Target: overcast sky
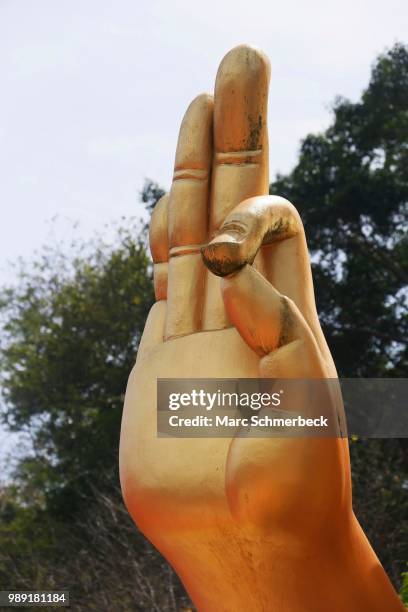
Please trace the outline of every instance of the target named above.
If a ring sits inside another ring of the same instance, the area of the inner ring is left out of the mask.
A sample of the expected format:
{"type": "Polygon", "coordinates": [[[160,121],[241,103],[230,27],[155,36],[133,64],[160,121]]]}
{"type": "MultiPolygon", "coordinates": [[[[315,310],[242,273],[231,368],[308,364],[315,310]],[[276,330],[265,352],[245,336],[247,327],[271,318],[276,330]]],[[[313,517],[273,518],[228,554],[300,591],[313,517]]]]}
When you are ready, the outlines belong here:
{"type": "Polygon", "coordinates": [[[217,1],[153,0],[0,0],[0,178],[1,221],[0,226],[0,268],[4,268],[4,261],[20,255],[28,256],[50,236],[50,219],[58,214],[57,236],[70,232],[70,221],[79,221],[82,233],[90,234],[107,221],[142,212],[137,198],[145,176],[169,187],[179,123],[190,100],[199,92],[212,90],[217,67],[224,54],[235,45],[245,41],[259,46],[270,56],[272,67],[269,116],[272,172],[289,170],[295,162],[300,139],[308,132],[324,129],[330,119],[330,104],[338,93],[356,100],[368,80],[371,65],[376,55],[408,33],[408,0],[314,0],[217,1]]]}
{"type": "Polygon", "coordinates": [[[264,0],[207,0],[203,2],[180,0],[0,0],[0,200],[2,213],[0,227],[0,281],[11,278],[4,262],[22,255],[27,257],[51,237],[50,219],[58,214],[54,237],[71,236],[72,222],[79,221],[82,235],[90,235],[108,221],[143,211],[137,197],[146,176],[154,179],[167,188],[170,182],[178,128],[186,106],[199,92],[212,90],[218,63],[230,48],[245,41],[257,45],[265,51],[272,61],[269,120],[271,173],[289,171],[295,162],[300,139],[309,132],[323,130],[330,122],[330,104],[338,93],[356,100],[369,79],[370,67],[376,55],[398,40],[406,40],[408,29],[408,0],[264,0]]]}

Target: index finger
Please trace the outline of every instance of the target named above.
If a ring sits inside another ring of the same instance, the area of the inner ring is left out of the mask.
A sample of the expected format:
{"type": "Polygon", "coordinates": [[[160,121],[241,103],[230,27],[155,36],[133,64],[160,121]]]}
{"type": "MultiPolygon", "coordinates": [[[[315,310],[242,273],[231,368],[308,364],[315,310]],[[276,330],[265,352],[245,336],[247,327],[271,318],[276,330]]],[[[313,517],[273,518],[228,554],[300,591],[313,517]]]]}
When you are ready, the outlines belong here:
{"type": "Polygon", "coordinates": [[[210,235],[218,229],[229,212],[241,201],[250,197],[268,194],[268,162],[267,105],[270,70],[269,60],[259,49],[246,45],[241,45],[231,50],[221,62],[216,79],[214,102],[214,152],[211,197],[210,224],[210,235]]]}

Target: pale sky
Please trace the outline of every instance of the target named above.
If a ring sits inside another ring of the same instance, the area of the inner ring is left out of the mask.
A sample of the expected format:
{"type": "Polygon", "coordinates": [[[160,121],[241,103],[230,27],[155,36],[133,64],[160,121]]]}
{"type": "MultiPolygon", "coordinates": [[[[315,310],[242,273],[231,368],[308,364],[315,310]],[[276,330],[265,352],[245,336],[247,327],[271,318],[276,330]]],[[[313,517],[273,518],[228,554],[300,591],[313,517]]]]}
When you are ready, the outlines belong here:
{"type": "Polygon", "coordinates": [[[186,106],[199,92],[212,90],[218,63],[230,48],[244,41],[261,47],[272,61],[269,120],[271,173],[289,171],[295,162],[300,141],[308,132],[323,130],[330,121],[330,104],[338,93],[355,100],[367,84],[374,57],[398,40],[405,41],[408,30],[408,0],[280,0],[209,0],[202,2],[179,0],[0,0],[0,200],[2,213],[0,227],[0,281],[13,279],[4,262],[22,255],[27,257],[53,235],[59,238],[71,235],[72,222],[79,221],[81,234],[86,236],[124,215],[139,215],[143,210],[137,199],[145,177],[151,177],[167,188],[170,182],[178,128],[186,106]],[[59,219],[51,233],[49,220],[57,214],[59,219]]]}
{"type": "Polygon", "coordinates": [[[28,256],[50,237],[50,219],[58,214],[57,237],[69,234],[73,222],[78,220],[85,236],[109,221],[142,212],[137,197],[146,176],[154,179],[167,188],[170,181],[178,129],[185,108],[197,93],[212,90],[217,67],[225,52],[243,41],[262,47],[272,61],[269,120],[271,151],[271,173],[290,170],[295,162],[300,139],[308,132],[324,129],[330,120],[329,106],[338,93],[356,100],[368,80],[371,64],[378,53],[408,35],[408,0],[301,0],[251,0],[209,0],[200,3],[183,0],[58,0],[0,0],[0,199],[3,216],[0,225],[0,268],[4,269],[4,261],[20,255],[28,256]]]}

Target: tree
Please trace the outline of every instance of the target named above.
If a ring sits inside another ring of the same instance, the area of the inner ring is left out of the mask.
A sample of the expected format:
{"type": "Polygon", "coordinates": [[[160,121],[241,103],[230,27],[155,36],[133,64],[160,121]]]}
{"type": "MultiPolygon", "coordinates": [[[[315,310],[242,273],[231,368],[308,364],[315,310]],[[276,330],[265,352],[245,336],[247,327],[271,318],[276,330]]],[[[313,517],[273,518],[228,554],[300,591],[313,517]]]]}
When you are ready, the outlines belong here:
{"type": "Polygon", "coordinates": [[[141,196],[141,200],[145,205],[148,212],[151,213],[154,207],[161,197],[165,194],[165,190],[160,187],[157,183],[149,179],[146,179],[144,185],[143,189],[140,195],[141,196]]]}
{"type": "Polygon", "coordinates": [[[354,103],[342,98],[337,99],[333,108],[334,122],[323,134],[307,136],[302,143],[298,164],[288,176],[279,176],[271,186],[272,191],[292,200],[301,212],[311,253],[319,313],[337,367],[341,376],[406,376],[408,371],[406,338],[408,334],[407,299],[408,261],[407,221],[408,201],[408,48],[398,43],[387,53],[379,57],[373,68],[371,79],[359,102],[354,103]]]}
{"type": "Polygon", "coordinates": [[[83,245],[75,254],[65,254],[56,248],[45,250],[42,257],[21,273],[19,286],[3,290],[0,306],[4,321],[1,360],[3,407],[3,419],[12,431],[29,431],[32,443],[31,452],[19,461],[17,478],[32,501],[32,490],[36,491],[38,505],[62,519],[81,509],[81,499],[90,493],[90,485],[104,487],[106,473],[117,463],[119,434],[125,382],[134,362],[145,319],[153,299],[150,262],[139,227],[134,225],[118,231],[116,243],[109,246],[100,241],[94,246],[83,245]]]}

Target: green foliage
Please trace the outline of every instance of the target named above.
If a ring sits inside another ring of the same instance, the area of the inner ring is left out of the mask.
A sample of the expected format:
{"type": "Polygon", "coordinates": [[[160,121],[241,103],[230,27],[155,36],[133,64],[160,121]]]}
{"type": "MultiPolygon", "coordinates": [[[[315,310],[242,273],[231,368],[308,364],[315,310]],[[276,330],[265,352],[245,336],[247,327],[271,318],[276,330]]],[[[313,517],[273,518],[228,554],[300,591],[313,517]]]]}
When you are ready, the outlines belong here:
{"type": "Polygon", "coordinates": [[[406,338],[408,334],[407,299],[408,261],[407,219],[408,205],[408,47],[398,44],[375,62],[369,85],[357,104],[338,97],[333,107],[334,123],[322,134],[307,136],[301,146],[299,161],[293,171],[287,177],[279,176],[271,186],[272,191],[294,201],[303,219],[312,256],[318,307],[325,332],[340,374],[344,376],[406,376],[408,369],[406,338]]]}
{"type": "Polygon", "coordinates": [[[145,319],[153,299],[150,264],[142,238],[136,238],[138,229],[119,230],[114,245],[99,244],[83,248],[81,253],[66,255],[56,249],[48,249],[20,278],[20,284],[3,292],[1,302],[2,315],[5,321],[2,343],[1,364],[4,407],[3,415],[10,429],[31,431],[32,451],[20,461],[18,469],[19,481],[42,494],[39,504],[60,519],[80,508],[81,496],[88,495],[90,483],[103,485],[105,472],[115,463],[118,450],[118,437],[124,394],[124,384],[134,362],[145,319]]]}
{"type": "Polygon", "coordinates": [[[155,182],[146,178],[143,189],[141,193],[141,199],[145,206],[147,210],[151,213],[154,207],[159,200],[166,192],[155,182]]]}
{"type": "Polygon", "coordinates": [[[402,585],[400,593],[401,598],[404,604],[408,607],[408,571],[402,573],[402,585]]]}
{"type": "Polygon", "coordinates": [[[407,451],[406,440],[386,439],[359,439],[351,442],[350,446],[353,486],[353,508],[364,531],[393,583],[398,587],[401,580],[401,574],[405,567],[408,556],[408,496],[407,451]]]}

